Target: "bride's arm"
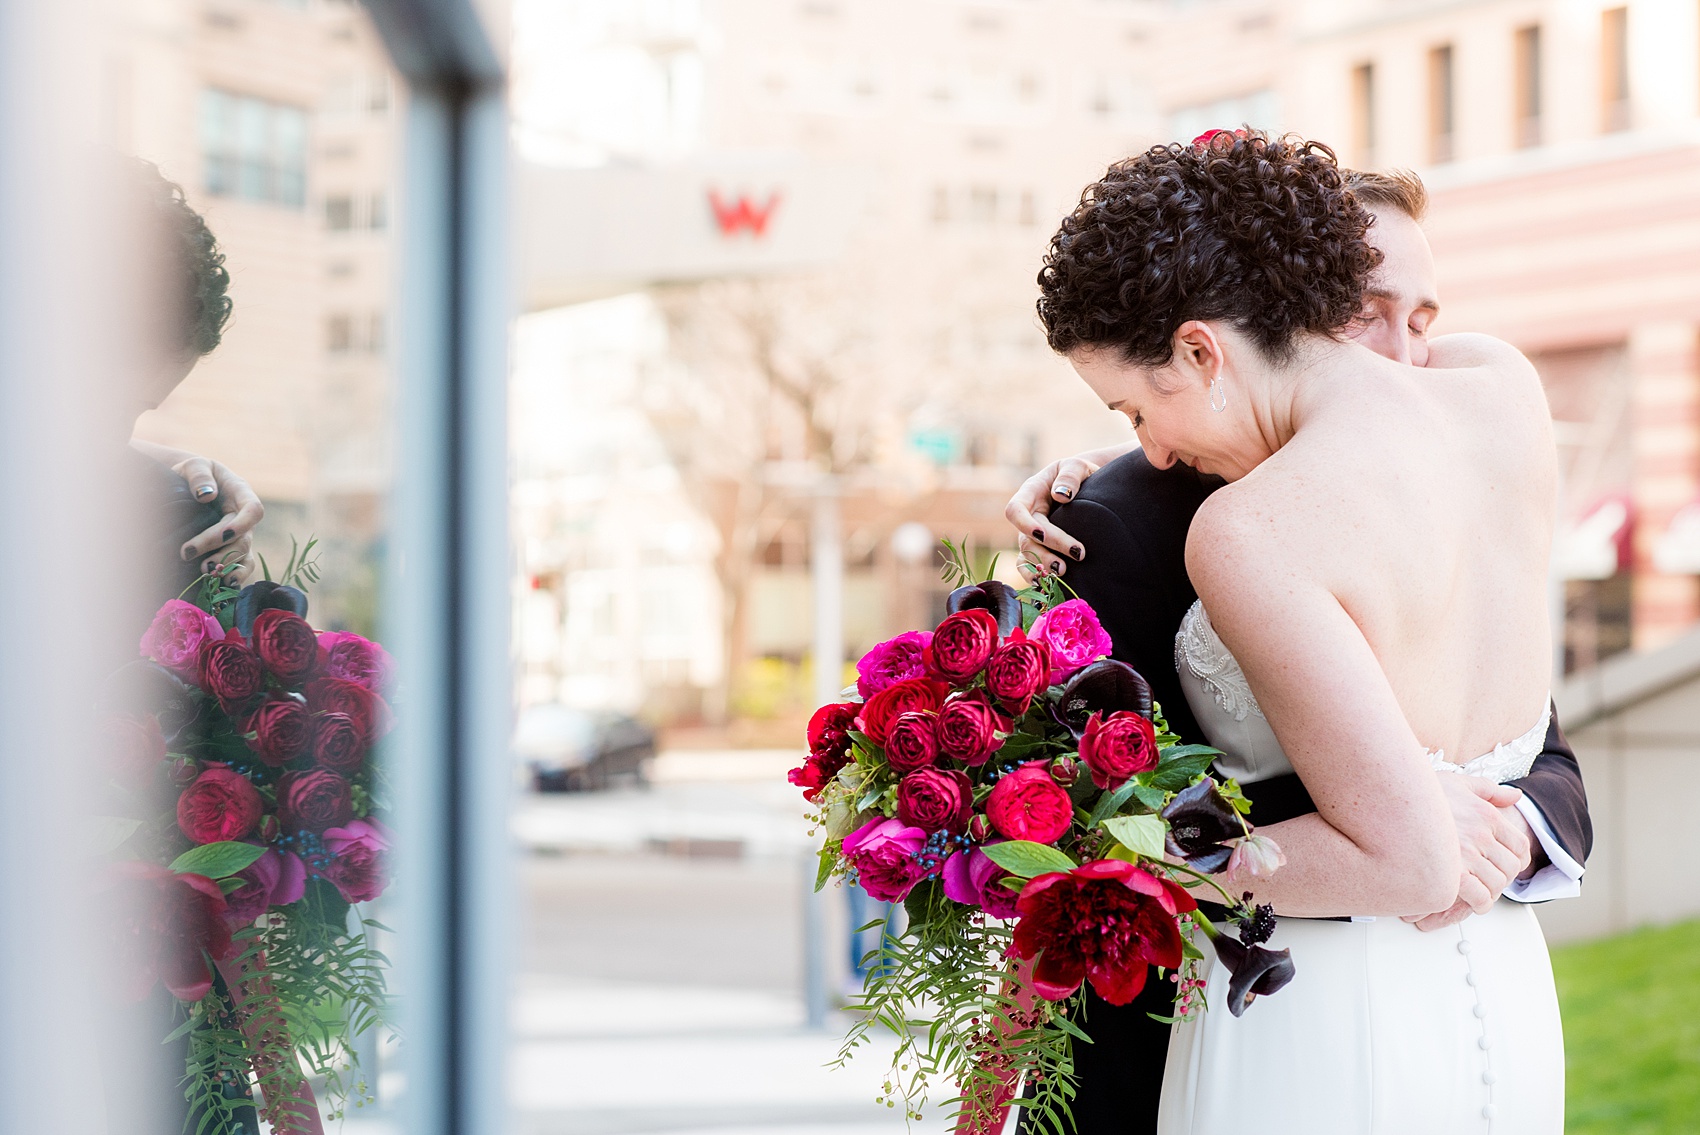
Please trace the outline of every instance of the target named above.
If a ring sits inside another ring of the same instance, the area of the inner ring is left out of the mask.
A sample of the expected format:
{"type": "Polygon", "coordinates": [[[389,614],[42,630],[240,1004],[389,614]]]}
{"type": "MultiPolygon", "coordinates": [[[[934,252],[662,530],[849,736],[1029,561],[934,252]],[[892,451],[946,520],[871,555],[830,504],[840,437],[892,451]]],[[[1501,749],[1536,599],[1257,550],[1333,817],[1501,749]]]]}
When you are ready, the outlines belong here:
{"type": "Polygon", "coordinates": [[[1259,829],[1279,842],[1288,861],[1271,879],[1220,879],[1233,895],[1250,890],[1282,914],[1318,917],[1353,915],[1399,916],[1447,909],[1457,896],[1460,872],[1458,839],[1442,788],[1358,625],[1313,571],[1317,542],[1270,530],[1267,510],[1219,507],[1213,499],[1195,520],[1188,547],[1188,570],[1218,632],[1245,671],[1259,704],[1317,807],[1316,813],[1259,829]]]}

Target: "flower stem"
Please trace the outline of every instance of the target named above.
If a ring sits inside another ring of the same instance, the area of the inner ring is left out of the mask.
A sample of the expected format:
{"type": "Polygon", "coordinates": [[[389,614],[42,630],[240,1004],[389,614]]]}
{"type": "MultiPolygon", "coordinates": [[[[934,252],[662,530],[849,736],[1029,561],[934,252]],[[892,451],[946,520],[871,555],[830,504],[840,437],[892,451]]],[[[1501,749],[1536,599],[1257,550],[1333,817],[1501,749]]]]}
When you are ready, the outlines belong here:
{"type": "Polygon", "coordinates": [[[1169,869],[1182,872],[1210,885],[1223,897],[1225,905],[1231,908],[1238,905],[1240,901],[1231,895],[1212,877],[1189,867],[1183,864],[1165,861],[1163,865],[1169,869]]]}

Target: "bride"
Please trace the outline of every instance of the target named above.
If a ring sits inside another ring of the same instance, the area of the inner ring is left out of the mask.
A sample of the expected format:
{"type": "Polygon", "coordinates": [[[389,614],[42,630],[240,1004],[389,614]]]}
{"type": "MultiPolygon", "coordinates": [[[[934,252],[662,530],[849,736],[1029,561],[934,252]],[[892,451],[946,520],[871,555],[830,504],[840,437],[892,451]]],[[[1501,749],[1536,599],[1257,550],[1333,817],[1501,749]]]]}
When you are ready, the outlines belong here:
{"type": "Polygon", "coordinates": [[[1347,1135],[1476,1131],[1555,1135],[1563,1129],[1563,1045],[1547,950],[1531,910],[1507,903],[1432,934],[1401,920],[1451,906],[1460,876],[1458,840],[1433,768],[1461,770],[1502,782],[1523,776],[1545,739],[1551,652],[1546,590],[1557,472],[1545,395],[1530,364],[1509,345],[1474,334],[1436,338],[1423,371],[1387,360],[1341,336],[1359,312],[1378,255],[1364,238],[1368,222],[1326,146],[1254,133],[1219,134],[1201,147],[1162,146],[1111,167],[1054,236],[1040,279],[1039,312],[1051,343],[1110,408],[1128,415],[1152,464],[1182,462],[1231,482],[1204,503],[1188,534],[1187,569],[1200,597],[1178,646],[1213,657],[1215,667],[1181,666],[1200,724],[1245,780],[1297,771],[1318,812],[1263,828],[1288,858],[1272,878],[1220,877],[1231,894],[1251,890],[1280,915],[1268,949],[1290,948],[1299,977],[1240,1018],[1227,1011],[1228,973],[1218,961],[1208,976],[1208,1013],[1175,1029],[1165,1072],[1160,1130],[1173,1135],[1261,1130],[1347,1135]],[[1211,695],[1240,685],[1239,703],[1211,695]]]}

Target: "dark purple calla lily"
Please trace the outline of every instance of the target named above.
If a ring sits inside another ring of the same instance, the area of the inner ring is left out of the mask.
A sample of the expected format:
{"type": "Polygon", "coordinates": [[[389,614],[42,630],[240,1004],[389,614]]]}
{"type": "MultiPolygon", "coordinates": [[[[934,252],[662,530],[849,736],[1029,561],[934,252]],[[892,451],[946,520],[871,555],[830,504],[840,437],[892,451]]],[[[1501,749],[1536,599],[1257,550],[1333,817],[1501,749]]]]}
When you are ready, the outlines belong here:
{"type": "Polygon", "coordinates": [[[1260,945],[1247,946],[1225,934],[1219,934],[1213,940],[1217,955],[1232,975],[1227,996],[1228,1009],[1238,1018],[1257,996],[1273,994],[1290,982],[1296,971],[1288,949],[1270,950],[1260,945]]]}
{"type": "Polygon", "coordinates": [[[1053,717],[1079,741],[1093,712],[1101,712],[1106,718],[1117,711],[1132,711],[1150,720],[1153,712],[1153,701],[1150,686],[1140,674],[1127,664],[1111,659],[1102,659],[1081,669],[1064,685],[1062,695],[1052,706],[1053,717]]]}
{"type": "Polygon", "coordinates": [[[1170,826],[1164,840],[1168,853],[1181,858],[1197,870],[1209,873],[1220,871],[1231,858],[1232,848],[1225,845],[1224,841],[1244,835],[1243,828],[1233,807],[1220,793],[1214,780],[1206,777],[1177,794],[1161,811],[1160,815],[1170,826]]]}
{"type": "Polygon", "coordinates": [[[237,598],[234,613],[234,626],[246,638],[251,637],[255,620],[262,611],[270,609],[283,610],[305,618],[308,608],[307,596],[298,589],[268,581],[259,581],[244,588],[237,598]]]}
{"type": "Polygon", "coordinates": [[[962,610],[982,609],[991,613],[997,621],[1000,638],[1006,637],[1021,624],[1020,601],[1015,591],[1005,584],[994,580],[959,588],[950,593],[947,600],[947,613],[954,614],[962,610]]]}

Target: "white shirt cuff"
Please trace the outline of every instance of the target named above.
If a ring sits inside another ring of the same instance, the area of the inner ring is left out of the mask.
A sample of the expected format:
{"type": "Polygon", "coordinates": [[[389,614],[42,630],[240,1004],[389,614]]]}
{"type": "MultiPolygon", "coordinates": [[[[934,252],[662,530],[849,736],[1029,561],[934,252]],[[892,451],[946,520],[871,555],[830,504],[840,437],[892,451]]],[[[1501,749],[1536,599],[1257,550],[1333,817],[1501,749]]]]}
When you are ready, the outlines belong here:
{"type": "Polygon", "coordinates": [[[1528,822],[1536,838],[1550,862],[1527,880],[1513,880],[1503,893],[1504,898],[1523,903],[1541,902],[1579,896],[1581,891],[1580,881],[1586,869],[1574,860],[1558,841],[1540,810],[1525,794],[1514,805],[1528,822]]]}

